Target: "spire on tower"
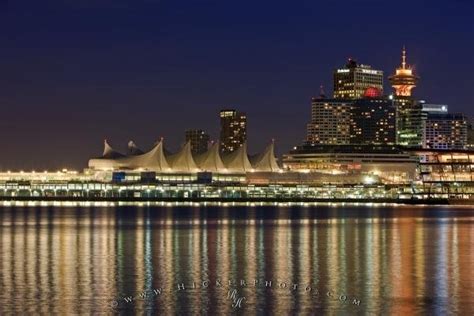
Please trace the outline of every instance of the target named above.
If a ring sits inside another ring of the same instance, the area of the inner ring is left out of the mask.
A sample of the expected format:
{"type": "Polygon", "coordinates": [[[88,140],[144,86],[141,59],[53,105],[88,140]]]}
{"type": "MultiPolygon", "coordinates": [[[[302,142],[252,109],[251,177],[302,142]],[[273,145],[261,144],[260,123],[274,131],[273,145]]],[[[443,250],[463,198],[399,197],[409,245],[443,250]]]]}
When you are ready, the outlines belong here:
{"type": "Polygon", "coordinates": [[[402,55],[402,69],[406,69],[406,50],[405,46],[403,46],[402,55]]]}

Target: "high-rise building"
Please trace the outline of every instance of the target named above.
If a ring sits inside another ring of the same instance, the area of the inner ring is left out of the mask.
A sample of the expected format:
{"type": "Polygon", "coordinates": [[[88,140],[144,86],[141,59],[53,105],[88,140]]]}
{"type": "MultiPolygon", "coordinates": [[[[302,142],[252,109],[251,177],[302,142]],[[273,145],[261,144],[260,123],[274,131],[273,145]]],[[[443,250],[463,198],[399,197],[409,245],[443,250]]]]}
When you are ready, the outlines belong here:
{"type": "Polygon", "coordinates": [[[396,69],[396,73],[389,77],[391,84],[395,91],[395,95],[393,98],[393,102],[397,110],[397,144],[408,147],[422,147],[424,139],[426,113],[423,112],[423,107],[422,103],[412,98],[412,89],[415,88],[419,78],[413,72],[413,71],[406,61],[406,51],[403,47],[401,66],[396,69]]]}
{"type": "Polygon", "coordinates": [[[402,146],[415,148],[424,146],[426,117],[426,112],[423,112],[423,107],[420,102],[410,97],[394,96],[393,99],[393,104],[395,105],[397,113],[397,144],[402,146]]]}
{"type": "Polygon", "coordinates": [[[356,144],[365,144],[369,145],[380,144],[396,144],[396,109],[391,99],[380,97],[367,97],[362,99],[354,100],[352,109],[353,129],[351,133],[351,143],[356,144]]]}
{"type": "Polygon", "coordinates": [[[381,91],[373,87],[369,87],[364,94],[365,98],[353,99],[327,99],[322,96],[312,99],[311,121],[307,126],[307,134],[306,143],[311,144],[331,145],[364,144],[370,145],[385,144],[395,144],[396,140],[396,109],[391,100],[382,96],[381,91]]]}
{"type": "Polygon", "coordinates": [[[205,131],[198,129],[191,129],[185,131],[185,136],[186,142],[190,142],[191,146],[191,152],[194,154],[198,154],[206,152],[208,150],[208,146],[210,138],[210,137],[205,131]]]}
{"type": "Polygon", "coordinates": [[[322,144],[326,145],[343,144],[349,144],[351,136],[351,127],[353,123],[351,115],[352,100],[317,98],[312,98],[311,116],[311,120],[307,127],[307,142],[313,144],[322,144]]]}
{"type": "Polygon", "coordinates": [[[444,104],[430,104],[422,102],[422,110],[426,116],[424,139],[424,147],[431,149],[464,149],[469,147],[469,132],[470,122],[464,114],[460,113],[448,113],[448,105],[444,104]]]}
{"type": "Polygon", "coordinates": [[[461,113],[455,113],[451,114],[445,113],[437,113],[432,112],[428,113],[427,112],[425,138],[425,147],[432,149],[465,149],[467,145],[468,124],[465,116],[461,113]]]}
{"type": "Polygon", "coordinates": [[[340,69],[336,69],[333,76],[334,82],[334,98],[341,99],[355,99],[362,98],[368,87],[373,87],[383,92],[383,71],[373,69],[368,65],[358,64],[354,59],[349,59],[349,60],[345,67],[340,69]]]}
{"type": "Polygon", "coordinates": [[[221,152],[226,153],[232,152],[242,146],[246,142],[247,136],[247,117],[245,113],[241,112],[232,109],[220,110],[221,131],[220,132],[220,146],[221,152]]]}

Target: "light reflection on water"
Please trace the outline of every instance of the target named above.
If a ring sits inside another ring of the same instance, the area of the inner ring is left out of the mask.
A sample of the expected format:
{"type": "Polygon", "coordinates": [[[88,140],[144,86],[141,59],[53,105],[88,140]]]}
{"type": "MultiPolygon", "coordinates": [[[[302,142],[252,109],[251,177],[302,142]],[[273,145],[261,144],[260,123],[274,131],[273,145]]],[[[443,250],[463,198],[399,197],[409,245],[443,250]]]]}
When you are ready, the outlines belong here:
{"type": "Polygon", "coordinates": [[[273,314],[338,312],[354,314],[364,313],[401,314],[425,313],[429,314],[474,313],[474,214],[472,208],[392,206],[371,207],[361,206],[264,206],[260,207],[176,206],[85,206],[5,205],[0,211],[0,314],[23,313],[58,314],[132,312],[155,312],[168,314],[252,312],[273,314]],[[244,299],[241,309],[234,309],[227,295],[228,288],[235,288],[244,299]],[[148,295],[128,303],[123,298],[138,295],[144,291],[148,295]],[[163,292],[157,296],[152,291],[161,288],[163,292]],[[229,280],[238,282],[231,287],[227,286],[229,280]],[[209,286],[202,288],[203,281],[209,281],[209,286]],[[177,291],[182,283],[186,289],[177,291]],[[359,307],[352,302],[360,300],[359,307]]]}

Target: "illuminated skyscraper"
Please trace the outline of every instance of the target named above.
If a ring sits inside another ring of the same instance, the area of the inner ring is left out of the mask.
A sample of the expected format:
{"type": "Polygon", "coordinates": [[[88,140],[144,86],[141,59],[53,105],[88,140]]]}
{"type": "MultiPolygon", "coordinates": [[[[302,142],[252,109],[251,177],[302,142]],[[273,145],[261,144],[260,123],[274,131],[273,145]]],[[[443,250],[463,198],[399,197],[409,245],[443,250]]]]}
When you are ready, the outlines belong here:
{"type": "Polygon", "coordinates": [[[391,100],[385,97],[379,96],[375,96],[373,97],[367,97],[362,99],[354,100],[352,111],[353,125],[351,135],[351,143],[355,144],[380,145],[396,144],[396,109],[391,100]]]}
{"type": "Polygon", "coordinates": [[[422,110],[423,104],[412,98],[412,89],[416,87],[419,77],[414,75],[413,71],[406,61],[406,51],[403,47],[402,56],[402,62],[400,67],[396,69],[396,73],[389,77],[391,84],[395,91],[395,95],[393,98],[393,102],[397,110],[397,144],[408,147],[423,147],[425,137],[424,137],[426,118],[426,114],[422,110]]]}
{"type": "Polygon", "coordinates": [[[246,114],[232,109],[230,110],[226,109],[220,111],[221,128],[220,135],[220,148],[221,152],[226,153],[232,152],[242,146],[246,142],[247,136],[247,119],[246,114]]]}
{"type": "Polygon", "coordinates": [[[425,135],[424,147],[432,149],[465,149],[468,145],[468,127],[469,123],[467,117],[461,113],[448,113],[448,106],[441,104],[423,104],[423,112],[427,114],[425,126],[425,135]]]}
{"type": "Polygon", "coordinates": [[[408,147],[422,147],[424,146],[426,117],[426,113],[422,111],[422,104],[418,101],[410,97],[398,96],[393,96],[393,103],[396,108],[397,114],[397,144],[408,147]]]}
{"type": "Polygon", "coordinates": [[[313,144],[333,145],[340,144],[350,144],[351,134],[351,127],[353,123],[351,115],[352,104],[352,100],[317,98],[312,98],[311,116],[311,120],[307,127],[307,142],[313,144]]]}
{"type": "Polygon", "coordinates": [[[368,87],[372,87],[377,89],[382,92],[383,90],[383,71],[373,69],[368,65],[358,64],[354,59],[350,59],[344,68],[334,70],[334,98],[341,99],[355,99],[362,98],[368,87]]]}
{"type": "Polygon", "coordinates": [[[206,152],[208,149],[208,145],[210,138],[208,134],[204,131],[199,129],[192,129],[190,130],[186,130],[185,132],[185,136],[186,142],[190,141],[191,147],[191,152],[194,154],[198,154],[206,152]]]}
{"type": "Polygon", "coordinates": [[[346,145],[350,144],[367,145],[378,145],[395,144],[396,138],[396,110],[391,99],[382,96],[380,90],[371,87],[366,90],[364,98],[354,99],[327,99],[323,96],[312,99],[311,120],[307,127],[307,136],[306,141],[309,144],[334,145],[346,145]]]}
{"type": "Polygon", "coordinates": [[[425,148],[436,149],[464,149],[467,147],[468,125],[467,118],[461,113],[455,113],[451,114],[445,113],[428,113],[426,121],[425,144],[425,148]]]}

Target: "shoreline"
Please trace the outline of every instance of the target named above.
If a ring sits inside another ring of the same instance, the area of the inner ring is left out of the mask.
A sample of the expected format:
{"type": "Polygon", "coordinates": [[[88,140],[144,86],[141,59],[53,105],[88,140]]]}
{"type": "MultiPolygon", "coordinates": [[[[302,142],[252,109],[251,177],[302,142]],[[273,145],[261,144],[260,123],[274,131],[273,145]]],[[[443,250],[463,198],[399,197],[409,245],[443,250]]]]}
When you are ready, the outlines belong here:
{"type": "Polygon", "coordinates": [[[474,205],[474,200],[452,199],[399,199],[387,198],[365,199],[320,198],[201,198],[195,197],[183,198],[179,197],[171,198],[122,197],[72,197],[66,196],[60,197],[56,196],[48,197],[42,196],[38,197],[26,196],[0,196],[0,202],[105,202],[118,203],[122,202],[151,203],[233,203],[270,203],[274,204],[285,203],[328,203],[361,204],[387,204],[410,205],[474,205]]]}

